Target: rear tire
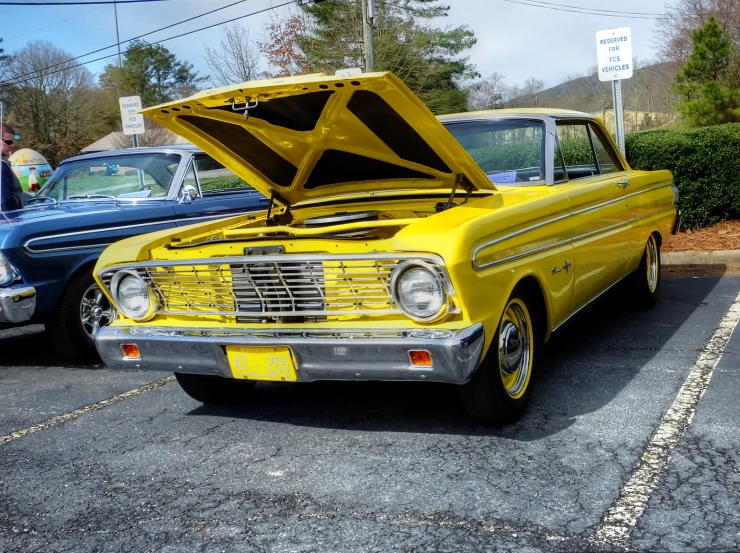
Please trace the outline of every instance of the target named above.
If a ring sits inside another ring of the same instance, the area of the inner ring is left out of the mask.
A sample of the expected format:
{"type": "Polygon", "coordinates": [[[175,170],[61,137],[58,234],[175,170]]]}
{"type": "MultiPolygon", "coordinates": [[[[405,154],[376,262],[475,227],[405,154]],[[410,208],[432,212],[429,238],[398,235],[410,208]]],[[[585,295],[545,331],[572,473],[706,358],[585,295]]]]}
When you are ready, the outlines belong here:
{"type": "Polygon", "coordinates": [[[185,393],[195,400],[208,405],[223,405],[237,403],[243,401],[251,389],[255,385],[255,381],[232,379],[219,376],[182,373],[174,373],[178,383],[185,393]]]}
{"type": "Polygon", "coordinates": [[[534,379],[534,370],[538,347],[542,336],[535,304],[522,286],[518,286],[512,293],[507,303],[488,351],[481,364],[469,382],[460,387],[459,392],[464,407],[468,415],[480,422],[489,425],[501,425],[516,421],[525,413],[532,394],[534,379]]]}
{"type": "Polygon", "coordinates": [[[660,290],[660,272],[661,268],[660,249],[655,234],[651,234],[648,238],[639,267],[631,276],[631,290],[635,305],[640,309],[648,309],[655,305],[658,299],[660,290]]]}
{"type": "Polygon", "coordinates": [[[45,324],[46,331],[52,346],[61,356],[71,361],[95,362],[100,360],[94,344],[94,335],[100,327],[110,324],[117,316],[115,310],[94,279],[92,273],[85,270],[72,277],[58,302],[55,310],[45,324]]]}

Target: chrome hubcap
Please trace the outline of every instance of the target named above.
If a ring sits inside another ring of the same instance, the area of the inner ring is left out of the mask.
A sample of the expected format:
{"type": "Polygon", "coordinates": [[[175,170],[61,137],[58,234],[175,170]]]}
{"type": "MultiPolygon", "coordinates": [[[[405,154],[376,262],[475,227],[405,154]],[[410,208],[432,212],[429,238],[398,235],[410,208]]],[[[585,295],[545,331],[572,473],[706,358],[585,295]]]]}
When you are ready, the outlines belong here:
{"type": "Polygon", "coordinates": [[[501,346],[500,350],[501,368],[502,372],[507,376],[514,374],[520,364],[522,355],[522,345],[518,329],[514,323],[507,321],[502,328],[501,335],[501,346]]]}
{"type": "Polygon", "coordinates": [[[657,245],[653,236],[650,236],[646,247],[647,263],[647,281],[650,292],[654,292],[657,287],[658,273],[658,260],[657,245]]]}
{"type": "Polygon", "coordinates": [[[115,318],[117,314],[115,310],[110,303],[97,284],[92,284],[83,295],[80,306],[80,314],[82,326],[92,340],[100,327],[110,324],[115,318]]]}
{"type": "Polygon", "coordinates": [[[529,382],[531,359],[531,325],[526,308],[519,300],[513,300],[507,307],[502,320],[499,335],[499,364],[502,380],[507,393],[515,398],[524,392],[529,382]]]}

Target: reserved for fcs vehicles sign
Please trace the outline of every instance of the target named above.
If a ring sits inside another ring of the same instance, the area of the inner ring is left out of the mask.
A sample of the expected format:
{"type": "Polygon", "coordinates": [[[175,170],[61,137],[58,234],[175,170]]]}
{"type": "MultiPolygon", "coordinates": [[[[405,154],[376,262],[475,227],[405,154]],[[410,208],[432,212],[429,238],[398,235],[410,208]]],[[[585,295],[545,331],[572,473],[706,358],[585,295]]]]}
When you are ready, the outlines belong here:
{"type": "Polygon", "coordinates": [[[596,33],[598,73],[600,81],[611,81],[631,78],[633,74],[632,43],[631,30],[627,27],[600,31],[596,33]]]}

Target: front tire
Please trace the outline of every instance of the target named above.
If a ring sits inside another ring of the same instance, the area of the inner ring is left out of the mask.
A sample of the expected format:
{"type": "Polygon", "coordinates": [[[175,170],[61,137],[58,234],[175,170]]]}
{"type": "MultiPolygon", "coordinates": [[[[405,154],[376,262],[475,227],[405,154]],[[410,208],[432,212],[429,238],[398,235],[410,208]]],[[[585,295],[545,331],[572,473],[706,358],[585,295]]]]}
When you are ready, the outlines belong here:
{"type": "Polygon", "coordinates": [[[464,407],[469,416],[485,424],[492,425],[501,425],[516,421],[525,413],[532,394],[535,361],[541,334],[534,303],[522,287],[516,287],[508,300],[491,345],[482,363],[469,382],[460,387],[460,396],[464,407]]]}
{"type": "Polygon", "coordinates": [[[185,393],[195,400],[208,405],[223,405],[237,403],[243,401],[256,382],[252,381],[226,378],[219,376],[182,373],[175,373],[176,380],[185,393]]]}
{"type": "Polygon", "coordinates": [[[61,297],[51,318],[44,324],[52,346],[61,356],[71,361],[94,362],[99,360],[94,341],[94,337],[99,328],[107,325],[115,320],[117,313],[94,279],[90,272],[84,271],[72,277],[61,297]]]}

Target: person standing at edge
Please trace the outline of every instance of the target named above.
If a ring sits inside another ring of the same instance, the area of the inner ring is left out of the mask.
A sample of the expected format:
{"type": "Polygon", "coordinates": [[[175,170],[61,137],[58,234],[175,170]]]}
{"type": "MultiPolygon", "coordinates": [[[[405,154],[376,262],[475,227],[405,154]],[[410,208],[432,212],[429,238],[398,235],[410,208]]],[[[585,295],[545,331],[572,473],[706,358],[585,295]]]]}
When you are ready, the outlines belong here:
{"type": "Polygon", "coordinates": [[[22,188],[18,179],[12,170],[9,162],[7,158],[13,153],[14,135],[14,130],[8,125],[3,122],[0,126],[0,143],[2,154],[0,182],[2,187],[0,191],[1,202],[0,211],[10,211],[22,208],[25,202],[22,188]]]}

